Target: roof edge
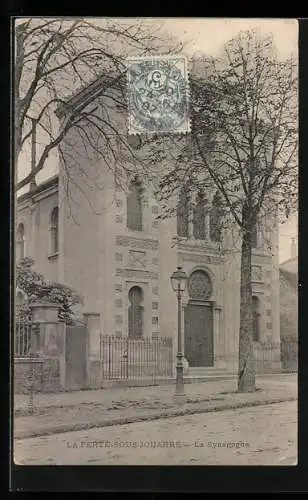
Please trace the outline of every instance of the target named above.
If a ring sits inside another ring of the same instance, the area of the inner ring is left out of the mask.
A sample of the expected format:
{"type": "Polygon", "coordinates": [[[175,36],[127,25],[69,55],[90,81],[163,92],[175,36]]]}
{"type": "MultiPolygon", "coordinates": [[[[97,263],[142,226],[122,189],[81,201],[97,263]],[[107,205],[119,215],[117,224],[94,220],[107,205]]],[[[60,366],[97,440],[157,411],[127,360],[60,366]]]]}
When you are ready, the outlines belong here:
{"type": "Polygon", "coordinates": [[[283,262],[279,264],[279,267],[281,267],[285,265],[286,264],[290,263],[290,262],[298,260],[298,256],[290,258],[283,262]]]}
{"type": "Polygon", "coordinates": [[[49,188],[53,187],[54,186],[58,186],[59,178],[59,174],[57,174],[38,185],[33,189],[17,197],[17,203],[20,203],[27,200],[49,188]]]}
{"type": "Polygon", "coordinates": [[[55,112],[56,116],[60,119],[66,115],[67,111],[71,111],[80,108],[82,108],[88,104],[96,97],[102,92],[112,87],[112,85],[120,79],[125,77],[125,73],[117,74],[108,72],[108,78],[106,74],[102,74],[102,75],[83,87],[76,91],[76,93],[68,98],[67,100],[58,106],[55,112]]]}
{"type": "MultiPolygon", "coordinates": [[[[66,115],[67,111],[71,111],[77,108],[86,106],[93,98],[98,96],[101,90],[103,91],[112,86],[113,83],[119,79],[126,77],[126,72],[123,68],[123,73],[117,73],[107,68],[101,74],[101,75],[82,87],[76,90],[77,91],[62,102],[57,108],[55,112],[56,116],[60,119],[66,115]],[[103,83],[107,84],[104,89],[100,89],[103,83]]],[[[186,56],[188,60],[188,64],[193,64],[197,61],[205,62],[212,57],[205,54],[202,57],[186,56]]],[[[174,57],[181,57],[181,54],[174,54],[174,57]]],[[[153,57],[162,57],[158,55],[153,57]]],[[[136,57],[132,57],[129,59],[133,59],[136,57]]],[[[168,57],[172,57],[170,54],[168,57]]]]}

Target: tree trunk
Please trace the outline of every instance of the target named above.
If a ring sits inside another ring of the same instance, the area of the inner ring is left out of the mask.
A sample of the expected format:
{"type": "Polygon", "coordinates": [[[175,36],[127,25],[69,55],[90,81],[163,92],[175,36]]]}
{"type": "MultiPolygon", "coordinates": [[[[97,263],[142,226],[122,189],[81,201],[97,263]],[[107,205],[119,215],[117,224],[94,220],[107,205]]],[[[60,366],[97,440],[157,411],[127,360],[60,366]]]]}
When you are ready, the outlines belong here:
{"type": "Polygon", "coordinates": [[[23,25],[16,28],[15,35],[15,55],[14,76],[14,97],[13,95],[14,103],[14,147],[15,163],[16,167],[21,148],[22,132],[22,125],[20,121],[21,112],[20,103],[21,98],[20,95],[20,89],[21,79],[24,63],[24,29],[23,25]]]}
{"type": "Polygon", "coordinates": [[[255,372],[253,348],[252,329],[252,295],[251,272],[251,261],[252,251],[251,238],[252,232],[250,227],[244,230],[241,252],[241,275],[240,298],[240,320],[239,343],[239,360],[238,383],[238,392],[255,392],[255,372]]]}

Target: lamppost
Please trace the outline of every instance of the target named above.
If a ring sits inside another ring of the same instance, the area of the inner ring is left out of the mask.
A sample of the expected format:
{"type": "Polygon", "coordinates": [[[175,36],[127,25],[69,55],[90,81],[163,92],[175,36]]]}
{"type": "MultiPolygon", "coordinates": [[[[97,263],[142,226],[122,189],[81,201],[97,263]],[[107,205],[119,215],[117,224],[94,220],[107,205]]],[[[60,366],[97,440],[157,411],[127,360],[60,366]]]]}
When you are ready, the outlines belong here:
{"type": "Polygon", "coordinates": [[[178,267],[176,271],[172,274],[171,279],[172,288],[176,292],[177,296],[178,308],[178,338],[176,370],[176,380],[175,397],[181,396],[185,396],[184,389],[183,364],[182,339],[182,317],[181,304],[182,294],[185,289],[187,281],[187,276],[182,267],[178,267]]]}

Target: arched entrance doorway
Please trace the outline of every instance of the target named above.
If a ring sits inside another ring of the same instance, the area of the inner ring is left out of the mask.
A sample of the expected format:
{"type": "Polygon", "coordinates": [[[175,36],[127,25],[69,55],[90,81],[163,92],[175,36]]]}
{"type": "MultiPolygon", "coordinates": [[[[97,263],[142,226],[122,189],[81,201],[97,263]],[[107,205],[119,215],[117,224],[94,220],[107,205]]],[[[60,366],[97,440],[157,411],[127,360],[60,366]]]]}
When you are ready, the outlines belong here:
{"type": "Polygon", "coordinates": [[[213,330],[213,309],[211,300],[212,292],[212,282],[208,274],[202,270],[196,270],[191,275],[188,281],[188,291],[190,299],[185,309],[184,322],[184,335],[185,339],[184,346],[184,354],[191,367],[209,367],[214,365],[213,330]]]}

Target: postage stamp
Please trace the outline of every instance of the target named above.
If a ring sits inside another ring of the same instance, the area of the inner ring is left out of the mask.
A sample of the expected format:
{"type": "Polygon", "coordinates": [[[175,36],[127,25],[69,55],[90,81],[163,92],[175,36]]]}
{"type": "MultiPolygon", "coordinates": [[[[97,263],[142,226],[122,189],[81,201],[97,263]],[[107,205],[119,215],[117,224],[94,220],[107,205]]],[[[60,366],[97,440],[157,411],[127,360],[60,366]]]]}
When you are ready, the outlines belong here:
{"type": "Polygon", "coordinates": [[[186,133],[190,131],[189,110],[189,85],[187,69],[187,62],[185,56],[152,56],[152,57],[127,58],[128,100],[128,122],[129,134],[170,133],[186,133]]]}

